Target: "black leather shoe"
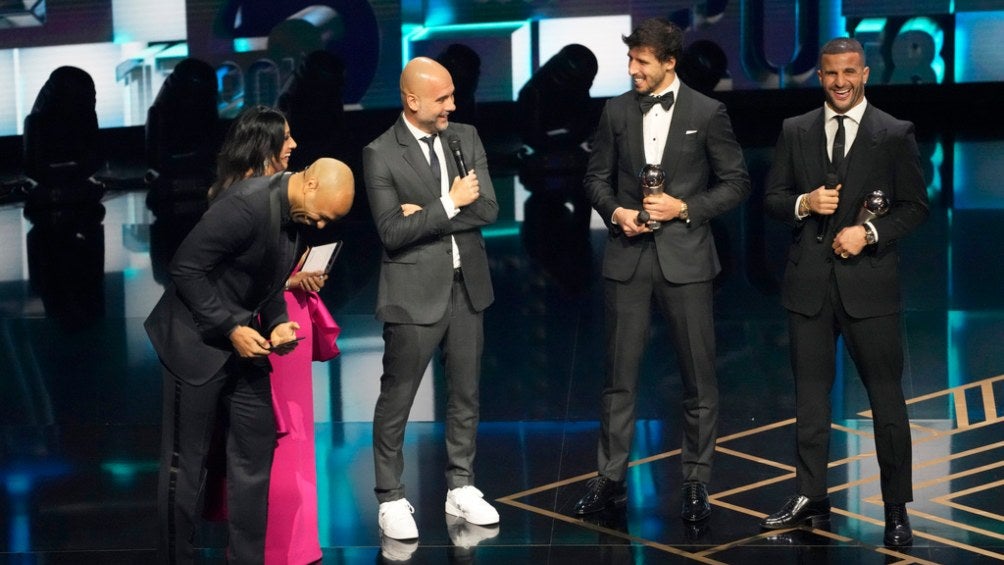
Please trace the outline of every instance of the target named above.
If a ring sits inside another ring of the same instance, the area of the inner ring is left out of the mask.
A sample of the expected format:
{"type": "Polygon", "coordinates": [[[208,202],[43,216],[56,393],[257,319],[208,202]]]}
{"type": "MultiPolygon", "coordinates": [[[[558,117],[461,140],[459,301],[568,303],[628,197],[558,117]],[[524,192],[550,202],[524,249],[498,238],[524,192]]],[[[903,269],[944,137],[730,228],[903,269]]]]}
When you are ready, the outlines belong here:
{"type": "Polygon", "coordinates": [[[798,495],[788,499],[780,510],[770,515],[761,521],[760,526],[764,529],[779,529],[799,526],[808,523],[813,527],[819,527],[830,521],[830,503],[828,497],[818,501],[812,501],[804,495],[798,495]]]}
{"type": "Polygon", "coordinates": [[[698,522],[704,520],[710,515],[711,509],[706,488],[704,484],[697,481],[688,481],[683,484],[682,491],[682,501],[681,518],[686,521],[691,522],[698,522]]]}
{"type": "Polygon", "coordinates": [[[912,543],[912,531],[906,509],[905,504],[889,504],[888,502],[885,506],[885,526],[884,541],[886,545],[893,546],[903,546],[912,543]]]}
{"type": "Polygon", "coordinates": [[[579,515],[594,513],[605,509],[624,505],[627,499],[625,486],[623,482],[614,481],[606,477],[600,476],[590,480],[587,484],[587,491],[578,501],[573,509],[574,514],[579,515]]]}

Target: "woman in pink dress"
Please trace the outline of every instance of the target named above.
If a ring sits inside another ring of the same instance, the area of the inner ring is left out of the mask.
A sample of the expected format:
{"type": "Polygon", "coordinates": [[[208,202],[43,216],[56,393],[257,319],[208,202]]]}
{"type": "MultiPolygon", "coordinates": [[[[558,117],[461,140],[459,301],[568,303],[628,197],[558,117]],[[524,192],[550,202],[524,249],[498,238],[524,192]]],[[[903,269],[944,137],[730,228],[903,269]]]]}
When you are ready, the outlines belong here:
{"type": "MultiPolygon", "coordinates": [[[[328,276],[323,273],[303,273],[298,266],[287,282],[284,294],[290,321],[298,321],[303,339],[293,351],[287,354],[270,356],[272,395],[277,427],[277,439],[270,479],[265,554],[265,564],[304,564],[318,562],[322,556],[319,542],[312,386],[312,361],[317,349],[319,358],[329,359],[338,353],[334,342],[339,330],[317,294],[328,276]],[[315,336],[313,319],[323,320],[324,334],[315,336]]],[[[208,192],[211,201],[234,182],[249,177],[274,174],[286,169],[291,152],[296,146],[284,116],[277,110],[263,106],[254,106],[243,111],[230,128],[217,160],[217,180],[208,192]]],[[[225,513],[225,508],[216,507],[212,513],[225,513]]],[[[220,503],[209,501],[209,507],[220,503]]]]}

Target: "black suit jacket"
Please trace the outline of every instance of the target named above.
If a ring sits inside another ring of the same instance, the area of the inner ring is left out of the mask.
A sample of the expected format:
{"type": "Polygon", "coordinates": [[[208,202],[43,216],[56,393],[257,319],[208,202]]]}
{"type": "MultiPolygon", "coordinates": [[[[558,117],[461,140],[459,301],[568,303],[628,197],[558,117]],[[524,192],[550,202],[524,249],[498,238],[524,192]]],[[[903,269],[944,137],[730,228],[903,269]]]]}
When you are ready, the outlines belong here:
{"type": "Polygon", "coordinates": [[[383,322],[429,324],[442,319],[449,302],[453,276],[451,235],[456,239],[466,288],[474,310],[479,312],[487,308],[494,299],[484,240],[480,228],[497,221],[498,205],[488,169],[486,153],[475,127],[452,122],[442,134],[450,183],[460,173],[446,144],[453,135],[459,139],[467,168],[474,168],[479,181],[480,197],[450,219],[439,201],[441,194],[424,153],[401,115],[393,126],[364,148],[363,155],[366,190],[372,214],[384,248],[378,290],[376,317],[383,322]],[[404,203],[418,204],[423,210],[405,217],[400,206],[404,203]]]}
{"type": "Polygon", "coordinates": [[[796,219],[795,209],[797,197],[823,185],[828,164],[822,107],[784,121],[767,182],[765,205],[767,213],[791,226],[793,235],[784,276],[782,301],[786,309],[809,316],[820,311],[828,288],[830,273],[834,272],[842,302],[848,314],[854,317],[882,316],[897,312],[901,309],[897,241],[921,224],[928,216],[928,201],[912,124],[895,118],[869,104],[864,112],[857,135],[846,157],[838,210],[826,224],[828,228],[822,242],[815,240],[823,216],[813,214],[801,221],[796,219]],[[854,224],[865,196],[878,188],[890,198],[891,208],[888,214],[873,221],[880,240],[876,245],[866,246],[860,255],[846,260],[836,259],[831,246],[836,233],[841,229],[854,224]]]}
{"type": "Polygon", "coordinates": [[[161,360],[170,371],[189,384],[200,385],[211,379],[235,352],[227,336],[234,327],[241,325],[257,327],[266,338],[275,326],[288,320],[281,291],[298,255],[296,231],[290,222],[287,191],[288,173],[280,173],[273,177],[258,177],[235,183],[214,202],[178,248],[169,269],[172,281],[144,324],[153,345],[161,360]],[[254,319],[260,313],[260,324],[254,319]]]}
{"type": "MultiPolygon", "coordinates": [[[[735,207],[748,196],[751,186],[742,151],[733,133],[729,117],[723,104],[681,84],[661,163],[666,173],[664,192],[687,202],[690,222],[676,221],[666,222],[653,234],[663,275],[668,281],[679,284],[712,280],[721,269],[713,237],[708,220],[735,207]]],[[[635,92],[630,91],[607,101],[595,134],[594,145],[584,184],[593,206],[611,229],[604,256],[603,276],[623,282],[632,276],[640,256],[643,237],[628,238],[611,224],[613,212],[619,207],[641,210],[643,197],[637,177],[645,164],[642,116],[635,92]]]]}

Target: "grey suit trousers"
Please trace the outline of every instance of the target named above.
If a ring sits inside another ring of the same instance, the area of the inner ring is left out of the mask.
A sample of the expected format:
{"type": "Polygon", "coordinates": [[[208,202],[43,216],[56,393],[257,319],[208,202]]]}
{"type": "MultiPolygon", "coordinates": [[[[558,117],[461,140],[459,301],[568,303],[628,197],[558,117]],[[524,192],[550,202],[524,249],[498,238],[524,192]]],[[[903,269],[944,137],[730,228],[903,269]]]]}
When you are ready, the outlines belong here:
{"type": "Polygon", "coordinates": [[[385,348],[380,393],[374,413],[373,442],[376,483],[375,490],[379,503],[405,498],[405,485],[401,482],[404,466],[403,446],[406,423],[424,372],[437,349],[441,351],[447,383],[446,432],[447,455],[446,482],[449,489],[474,484],[473,462],[475,457],[477,428],[479,421],[479,384],[483,347],[483,314],[474,311],[462,281],[454,281],[452,287],[450,303],[442,319],[430,325],[384,323],[385,348]]]}

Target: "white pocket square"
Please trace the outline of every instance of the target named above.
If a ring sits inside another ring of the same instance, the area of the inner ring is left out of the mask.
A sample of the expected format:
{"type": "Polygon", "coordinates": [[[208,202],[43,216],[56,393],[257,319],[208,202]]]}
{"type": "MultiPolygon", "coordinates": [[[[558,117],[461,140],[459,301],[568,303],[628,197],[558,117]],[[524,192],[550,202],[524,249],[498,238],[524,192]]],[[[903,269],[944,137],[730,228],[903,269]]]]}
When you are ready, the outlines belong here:
{"type": "Polygon", "coordinates": [[[697,132],[697,130],[687,130],[685,133],[685,135],[689,135],[696,134],[697,132]]]}

